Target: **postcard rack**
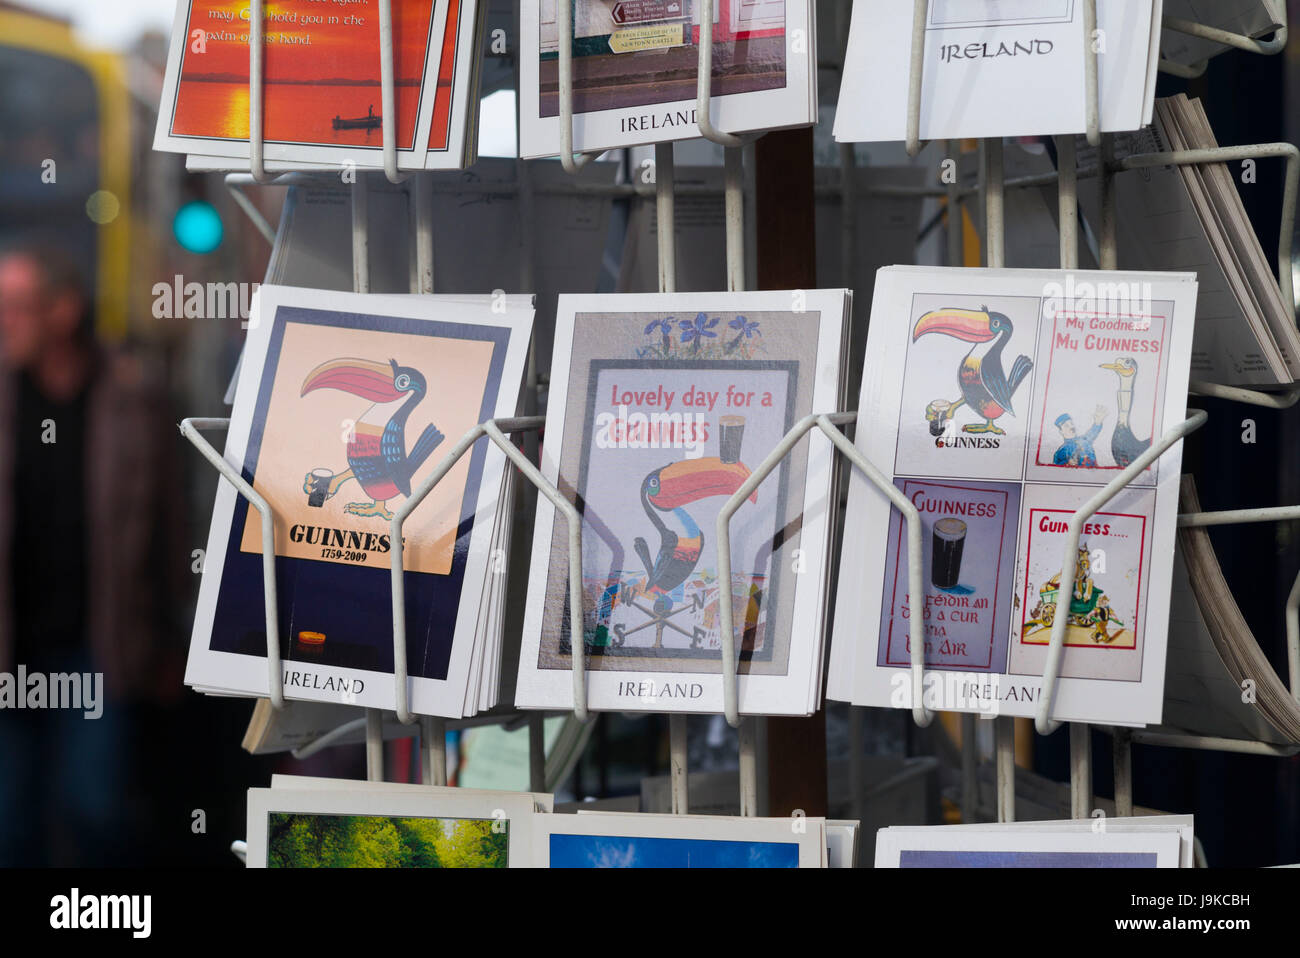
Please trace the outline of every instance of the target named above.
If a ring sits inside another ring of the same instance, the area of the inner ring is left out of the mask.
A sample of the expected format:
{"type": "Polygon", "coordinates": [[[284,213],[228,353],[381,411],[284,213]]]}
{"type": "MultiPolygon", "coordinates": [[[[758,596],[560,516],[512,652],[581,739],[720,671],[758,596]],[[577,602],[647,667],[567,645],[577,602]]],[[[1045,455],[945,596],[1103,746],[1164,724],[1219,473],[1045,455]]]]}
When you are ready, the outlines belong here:
{"type": "MultiPolygon", "coordinates": [[[[1059,164],[1055,177],[1004,178],[1001,140],[982,140],[979,193],[986,227],[986,265],[1005,266],[1004,191],[1058,181],[1061,268],[1078,268],[1077,178],[1092,173],[1101,183],[1100,266],[1117,269],[1114,175],[1124,170],[1274,157],[1287,161],[1279,253],[1279,291],[1294,303],[1290,263],[1300,172],[1300,149],[1285,143],[1145,154],[1114,161],[1111,136],[1100,131],[1097,55],[1090,39],[1096,26],[1096,0],[1083,0],[1087,140],[1101,151],[1094,172],[1077,168],[1074,137],[1057,137],[1059,164]]],[[[464,454],[482,439],[494,444],[541,494],[563,513],[568,524],[571,650],[582,650],[581,517],[574,506],[506,436],[540,429],[541,416],[484,421],[470,429],[396,512],[391,523],[394,675],[397,718],[405,724],[420,723],[425,783],[446,784],[445,719],[414,714],[410,708],[401,534],[404,521],[464,454]]],[[[740,505],[808,434],[819,432],[899,508],[907,527],[909,588],[921,593],[921,522],[917,510],[840,430],[857,419],[855,412],[835,410],[808,416],[796,423],[724,506],[717,521],[720,581],[730,578],[730,520],[740,505]]],[[[727,290],[744,289],[744,215],[742,150],[756,138],[717,131],[710,118],[714,0],[702,0],[697,85],[697,117],[702,137],[723,146],[727,290]]],[[[260,514],[262,527],[264,600],[267,630],[268,695],[274,709],[285,706],[278,626],[272,508],[199,432],[229,424],[228,420],[195,418],[181,422],[181,432],[260,514]]],[[[269,241],[275,232],[243,193],[242,185],[302,182],[312,174],[272,175],[264,162],[262,88],[264,77],[264,0],[250,0],[250,173],[225,179],[235,201],[269,241]]],[[[740,715],[734,609],[721,603],[721,661],[726,722],[739,730],[740,804],[742,815],[758,814],[758,716],[740,715]]],[[[1131,742],[1282,756],[1300,752],[1300,748],[1203,737],[1170,730],[1105,729],[1114,739],[1116,807],[1119,815],[1132,810],[1131,742]]],[[[1073,574],[1082,523],[1208,418],[1203,410],[1190,413],[1071,517],[1061,576],[1073,574]]],[[[676,290],[674,146],[666,142],[654,145],[660,292],[676,290]]],[[[392,184],[406,181],[396,159],[391,0],[379,0],[384,174],[392,184]]],[[[416,292],[434,291],[431,176],[414,172],[416,292]]],[[[1034,720],[1037,733],[1049,735],[1063,724],[1053,711],[1064,646],[1067,594],[1060,593],[1043,674],[1044,696],[1034,720]]],[[[575,154],[572,48],[559,43],[560,163],[573,175],[598,154],[575,154]]],[[[906,147],[912,157],[924,147],[919,137],[924,38],[930,0],[915,0],[906,147]]],[[[1089,725],[1070,724],[1071,805],[1073,817],[1088,817],[1093,805],[1089,725]]],[[[998,821],[1014,821],[1014,719],[994,718],[998,821]]],[[[303,757],[365,726],[368,778],[383,778],[381,712],[367,708],[363,715],[294,752],[303,757]]],[[[358,170],[351,194],[355,291],[368,292],[367,173],[358,170]]],[[[1179,527],[1300,520],[1300,505],[1181,515],[1179,527]]],[[[669,714],[672,811],[688,811],[686,715],[669,714]]],[[[1274,393],[1196,382],[1190,393],[1281,410],[1300,402],[1300,387],[1274,393]]],[[[1271,41],[1256,40],[1166,17],[1165,27],[1259,53],[1275,53],[1286,43],[1285,22],[1271,41]]],[[[926,728],[935,716],[924,700],[924,645],[921,619],[911,621],[911,707],[914,723],[926,728]]],[[[1300,701],[1300,576],[1286,604],[1290,690],[1300,701]]],[[[954,184],[903,191],[946,197],[949,203],[948,260],[960,263],[962,237],[953,215],[969,192],[954,184]]],[[[963,714],[964,807],[973,791],[976,716],[963,714]]],[[[572,654],[574,716],[588,721],[585,655],[572,654]]],[[[853,236],[853,147],[841,148],[846,237],[853,236]]],[[[540,711],[530,717],[530,787],[539,790],[543,741],[540,711]]],[[[572,34],[572,5],[557,5],[559,36],[572,34]]],[[[581,192],[644,193],[635,183],[608,187],[574,187],[581,192]]],[[[515,712],[495,720],[520,721],[515,712]]],[[[1187,69],[1161,62],[1171,73],[1187,69]]]]}
{"type": "MultiPolygon", "coordinates": [[[[1096,28],[1096,0],[1083,0],[1087,142],[1100,149],[1097,170],[1101,195],[1100,267],[1117,269],[1117,252],[1114,177],[1117,172],[1156,166],[1201,164],[1261,158],[1284,158],[1286,167],[1278,257],[1278,282],[1284,301],[1294,304],[1291,258],[1300,172],[1300,151],[1289,142],[1141,154],[1115,161],[1112,136],[1099,131],[1097,51],[1090,41],[1096,28]]],[[[1260,742],[1219,739],[1176,732],[1112,728],[1117,814],[1132,813],[1131,742],[1284,756],[1300,752],[1300,747],[1279,747],[1260,742]]],[[[1009,183],[1003,175],[1001,140],[982,141],[980,194],[986,221],[986,264],[991,267],[1005,266],[1004,190],[1009,186],[1042,186],[1050,177],[1028,177],[1009,183]]],[[[1069,524],[1062,576],[1072,575],[1077,564],[1077,543],[1083,523],[1170,447],[1205,422],[1206,413],[1192,410],[1192,416],[1170,431],[1074,514],[1069,524]]],[[[1077,178],[1076,149],[1073,136],[1057,136],[1061,268],[1078,268],[1077,178]]],[[[914,158],[923,146],[919,138],[925,28],[930,0],[914,0],[906,149],[914,158]]],[[[1089,817],[1092,807],[1091,747],[1088,725],[1070,724],[1071,817],[1089,817]]],[[[1063,651],[1066,595],[1063,591],[1058,601],[1044,674],[1045,693],[1035,716],[1035,731],[1046,736],[1062,724],[1051,715],[1063,651]]],[[[999,717],[994,731],[998,821],[1014,821],[1014,735],[1010,719],[999,717]]],[[[1189,393],[1275,409],[1291,408],[1300,400],[1300,386],[1274,393],[1193,381],[1189,393]]],[[[1179,527],[1300,519],[1300,505],[1179,516],[1179,527]]],[[[1165,18],[1164,24],[1171,29],[1264,54],[1276,53],[1286,44],[1285,21],[1271,42],[1258,41],[1187,21],[1165,18]]],[[[1300,580],[1298,576],[1286,605],[1290,691],[1300,702],[1300,580]]],[[[972,809],[977,759],[974,716],[963,715],[963,808],[972,809]]],[[[959,262],[960,234],[953,226],[952,205],[961,201],[960,189],[949,186],[949,262],[959,262]]]]}

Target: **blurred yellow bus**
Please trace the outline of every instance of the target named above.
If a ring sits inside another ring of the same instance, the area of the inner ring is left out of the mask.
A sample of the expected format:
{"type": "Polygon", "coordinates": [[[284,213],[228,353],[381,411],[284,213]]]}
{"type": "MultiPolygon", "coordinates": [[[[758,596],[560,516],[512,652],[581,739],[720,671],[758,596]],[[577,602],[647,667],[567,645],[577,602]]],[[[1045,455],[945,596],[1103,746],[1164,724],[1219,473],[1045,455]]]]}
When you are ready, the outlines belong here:
{"type": "Polygon", "coordinates": [[[94,294],[96,331],[103,340],[119,341],[126,332],[131,234],[131,116],[129,96],[120,59],[112,54],[91,51],[76,41],[67,23],[26,11],[10,3],[0,2],[0,187],[0,247],[16,244],[57,245],[82,265],[84,277],[94,294]]]}

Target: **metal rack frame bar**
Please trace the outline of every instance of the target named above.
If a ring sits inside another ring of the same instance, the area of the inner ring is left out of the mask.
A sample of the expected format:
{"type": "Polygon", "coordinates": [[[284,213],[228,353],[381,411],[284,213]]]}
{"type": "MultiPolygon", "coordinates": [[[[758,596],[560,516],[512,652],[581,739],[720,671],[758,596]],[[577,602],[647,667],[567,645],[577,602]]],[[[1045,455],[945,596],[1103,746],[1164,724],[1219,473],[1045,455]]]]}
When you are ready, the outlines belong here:
{"type": "MultiPolygon", "coordinates": [[[[249,17],[249,153],[250,175],[255,182],[266,186],[276,178],[265,169],[264,108],[265,68],[265,0],[250,0],[249,17]]],[[[392,14],[391,9],[392,0],[379,0],[379,10],[381,86],[381,108],[383,147],[383,168],[388,181],[397,185],[407,177],[398,171],[392,14]]]]}
{"type": "Polygon", "coordinates": [[[713,20],[716,0],[698,0],[700,25],[699,30],[696,111],[696,120],[701,136],[712,142],[730,149],[742,147],[756,140],[761,134],[736,135],[717,130],[711,119],[711,86],[713,55],[713,20]]]}
{"type": "MultiPolygon", "coordinates": [[[[730,521],[741,505],[781,463],[805,434],[817,428],[904,514],[907,523],[909,556],[909,587],[912,595],[922,595],[921,546],[922,542],[920,512],[848,439],[837,426],[856,421],[856,412],[838,412],[827,414],[811,414],[800,419],[722,507],[716,523],[720,582],[731,580],[730,521]]],[[[734,728],[742,725],[738,705],[738,674],[733,609],[728,601],[720,604],[721,622],[721,655],[723,670],[724,713],[728,724],[734,728]]],[[[923,702],[924,646],[921,617],[913,616],[909,626],[912,672],[913,717],[919,727],[927,727],[934,715],[923,702]]]]}
{"type": "MultiPolygon", "coordinates": [[[[1131,464],[1092,496],[1070,519],[1063,552],[1062,583],[1072,581],[1078,564],[1078,544],[1084,523],[1124,489],[1170,448],[1204,423],[1208,417],[1203,410],[1190,410],[1191,416],[1167,431],[1131,464]]],[[[1063,724],[1051,716],[1064,648],[1065,629],[1067,624],[1070,590],[1062,588],[1059,592],[1046,661],[1043,673],[1043,694],[1034,720],[1038,734],[1049,735],[1063,724]]]]}
{"type": "MultiPolygon", "coordinates": [[[[1162,26],[1166,29],[1218,43],[1237,49],[1262,55],[1273,55],[1284,51],[1288,40],[1288,13],[1285,0],[1281,0],[1273,9],[1280,23],[1270,40],[1264,40],[1224,30],[1194,21],[1170,16],[1162,16],[1162,26]]],[[[1192,79],[1203,75],[1208,66],[1208,59],[1200,61],[1190,66],[1161,58],[1159,65],[1161,71],[1187,79],[1192,79]]]]}
{"type": "Polygon", "coordinates": [[[268,698],[276,711],[284,708],[283,676],[279,636],[274,543],[274,514],[270,505],[216,449],[198,432],[202,429],[227,428],[230,424],[230,418],[191,417],[182,421],[179,428],[182,435],[194,445],[204,457],[260,514],[261,524],[265,618],[267,631],[266,646],[268,674],[268,698]]]}
{"type": "Polygon", "coordinates": [[[486,437],[500,449],[514,466],[565,516],[569,534],[570,638],[574,691],[574,714],[584,723],[590,715],[587,706],[584,626],[581,584],[581,518],[574,505],[506,438],[504,434],[542,428],[546,418],[538,416],[488,420],[471,428],[394,513],[390,526],[392,548],[391,573],[393,617],[394,672],[397,719],[406,725],[416,720],[409,706],[409,674],[406,659],[406,630],[402,527],[406,519],[479,439],[486,437]]]}

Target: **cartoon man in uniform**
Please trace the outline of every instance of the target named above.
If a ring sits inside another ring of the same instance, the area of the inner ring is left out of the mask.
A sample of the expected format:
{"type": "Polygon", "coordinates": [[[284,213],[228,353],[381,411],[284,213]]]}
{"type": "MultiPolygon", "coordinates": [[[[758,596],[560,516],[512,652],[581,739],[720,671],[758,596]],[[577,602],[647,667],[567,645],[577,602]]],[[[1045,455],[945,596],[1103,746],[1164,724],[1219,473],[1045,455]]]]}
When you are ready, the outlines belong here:
{"type": "Polygon", "coordinates": [[[1053,455],[1053,464],[1059,466],[1094,468],[1098,465],[1095,449],[1093,444],[1099,435],[1106,415],[1105,406],[1098,405],[1094,411],[1093,424],[1086,433],[1080,435],[1072,418],[1068,413],[1060,415],[1054,422],[1061,434],[1063,442],[1053,455]]]}

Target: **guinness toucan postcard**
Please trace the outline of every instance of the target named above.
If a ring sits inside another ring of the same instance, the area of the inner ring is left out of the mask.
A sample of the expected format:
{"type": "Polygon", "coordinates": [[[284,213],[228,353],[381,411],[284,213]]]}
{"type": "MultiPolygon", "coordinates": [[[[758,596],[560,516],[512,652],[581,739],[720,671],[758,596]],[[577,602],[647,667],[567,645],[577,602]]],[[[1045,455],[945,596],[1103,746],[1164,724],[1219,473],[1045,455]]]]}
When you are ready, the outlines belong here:
{"type": "Polygon", "coordinates": [[[1083,523],[1077,555],[1065,556],[1071,518],[1083,506],[1185,417],[1197,288],[1194,274],[888,267],[877,274],[856,437],[857,446],[918,510],[923,530],[920,559],[924,596],[911,595],[907,523],[886,495],[855,470],[850,482],[827,696],[861,705],[912,708],[912,626],[919,616],[923,625],[925,704],[933,709],[1033,717],[1045,693],[1043,675],[1062,590],[1068,594],[1064,646],[1053,710],[1055,719],[1136,725],[1161,721],[1181,445],[1168,449],[1083,523]]]}
{"type": "Polygon", "coordinates": [[[721,711],[721,610],[727,602],[733,611],[741,711],[753,714],[808,714],[818,694],[832,505],[833,445],[819,432],[802,441],[740,504],[730,523],[731,581],[720,580],[716,526],[720,511],[800,418],[838,406],[848,293],[837,291],[561,296],[541,470],[577,503],[583,518],[582,616],[569,610],[567,526],[549,503],[538,503],[516,704],[522,707],[572,707],[571,655],[579,633],[587,660],[590,708],[621,711],[721,711]]]}
{"type": "MultiPolygon", "coordinates": [[[[354,0],[344,5],[304,0],[282,0],[267,6],[264,21],[263,128],[265,160],[381,167],[385,121],[381,92],[379,0],[354,0]]],[[[248,3],[228,0],[178,0],[155,136],[155,149],[248,160],[250,131],[250,27],[248,3]]],[[[454,21],[449,35],[449,11],[455,5],[457,22],[464,12],[457,0],[408,0],[393,4],[394,124],[399,167],[423,169],[431,148],[440,157],[465,139],[452,124],[457,105],[462,123],[466,112],[451,86],[454,80],[466,88],[471,80],[467,62],[456,72],[454,61],[442,70],[443,56],[469,58],[473,49],[458,50],[454,21]],[[440,80],[447,93],[438,98],[440,80]]]]}
{"type": "MultiPolygon", "coordinates": [[[[1158,64],[1162,0],[1096,0],[1096,31],[1084,30],[1084,0],[929,0],[921,59],[920,140],[1079,134],[1087,132],[1086,53],[1089,47],[1097,54],[1099,120],[1101,131],[1134,131],[1151,122],[1158,64]]],[[[902,141],[907,135],[915,5],[907,2],[855,1],[833,133],[839,142],[902,141]]]]}
{"type": "MultiPolygon", "coordinates": [[[[532,322],[531,297],[383,296],[261,286],[255,303],[224,455],[268,502],[275,513],[275,548],[284,696],[381,708],[394,708],[390,520],[397,509],[465,433],[484,419],[514,415],[532,322]]],[[[455,717],[476,712],[480,696],[471,679],[494,681],[495,661],[485,670],[482,657],[500,647],[487,625],[501,626],[494,612],[503,583],[492,560],[509,508],[504,456],[484,438],[461,459],[408,518],[403,527],[408,665],[412,708],[422,713],[455,717]]],[[[185,682],[206,689],[266,697],[268,689],[260,514],[226,481],[218,486],[185,682]]]]}
{"type": "MultiPolygon", "coordinates": [[[[592,151],[698,137],[697,106],[700,0],[566,0],[573,8],[571,44],[573,79],[573,148],[578,151],[592,151]]],[[[813,124],[817,119],[814,5],[808,0],[715,0],[710,116],[717,129],[733,133],[813,124]]],[[[521,157],[556,156],[560,152],[559,53],[558,0],[524,0],[521,6],[521,157]]]]}

